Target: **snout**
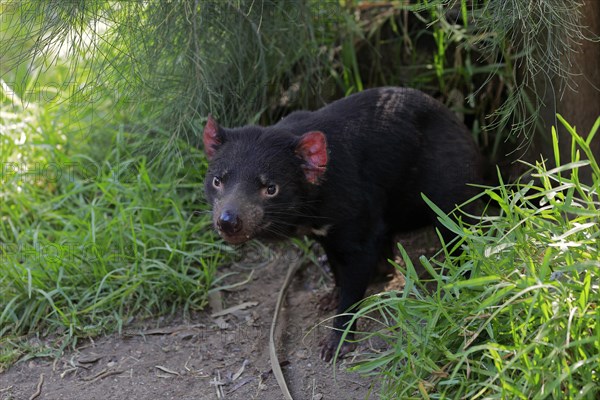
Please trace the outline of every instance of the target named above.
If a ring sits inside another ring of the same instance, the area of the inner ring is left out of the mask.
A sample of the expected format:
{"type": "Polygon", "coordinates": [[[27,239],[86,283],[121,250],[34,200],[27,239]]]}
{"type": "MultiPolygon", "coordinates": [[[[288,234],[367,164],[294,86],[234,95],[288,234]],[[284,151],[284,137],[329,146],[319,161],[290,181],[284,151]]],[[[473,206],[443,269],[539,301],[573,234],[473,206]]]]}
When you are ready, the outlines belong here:
{"type": "Polygon", "coordinates": [[[213,204],[213,223],[214,227],[223,240],[231,244],[240,244],[252,239],[260,234],[264,226],[264,213],[262,207],[258,204],[247,201],[243,201],[244,197],[238,194],[233,198],[217,199],[213,204]]]}
{"type": "Polygon", "coordinates": [[[254,235],[255,224],[253,224],[254,220],[249,215],[239,212],[235,209],[228,208],[214,213],[213,222],[215,227],[220,236],[227,242],[231,244],[241,244],[251,239],[254,235]]]}
{"type": "Polygon", "coordinates": [[[232,236],[238,233],[242,230],[243,225],[242,221],[238,215],[233,211],[227,210],[222,212],[217,219],[216,224],[219,230],[228,236],[232,236]]]}

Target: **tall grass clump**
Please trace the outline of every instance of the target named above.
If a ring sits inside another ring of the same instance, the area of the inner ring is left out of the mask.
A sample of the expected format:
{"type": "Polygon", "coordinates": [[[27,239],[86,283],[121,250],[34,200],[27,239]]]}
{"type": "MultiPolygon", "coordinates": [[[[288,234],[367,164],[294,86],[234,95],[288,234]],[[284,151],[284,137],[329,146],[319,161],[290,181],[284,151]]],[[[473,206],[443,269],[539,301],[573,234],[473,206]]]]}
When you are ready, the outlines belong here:
{"type": "MultiPolygon", "coordinates": [[[[107,147],[102,158],[95,159],[85,153],[69,150],[70,137],[55,127],[61,124],[44,108],[31,105],[20,113],[4,112],[2,116],[2,171],[0,191],[0,342],[0,368],[23,355],[57,354],[62,349],[77,344],[78,340],[121,329],[128,323],[146,317],[203,309],[207,294],[213,282],[216,266],[223,256],[223,250],[214,240],[199,188],[203,169],[182,173],[175,164],[161,176],[148,171],[146,156],[132,153],[126,146],[130,133],[123,129],[102,131],[107,147]],[[37,339],[37,346],[31,346],[31,338],[37,339]]],[[[190,155],[198,165],[204,164],[198,151],[190,155]]]]}
{"type": "Polygon", "coordinates": [[[459,233],[464,254],[432,266],[433,262],[424,258],[420,260],[432,277],[428,280],[419,279],[411,260],[404,254],[405,267],[396,267],[407,278],[404,290],[379,294],[364,301],[360,315],[376,316],[383,322],[380,330],[372,334],[386,341],[390,347],[386,351],[370,355],[355,368],[365,373],[375,373],[382,378],[382,398],[480,399],[489,398],[533,399],[596,399],[600,394],[600,319],[598,311],[600,300],[600,203],[600,168],[588,145],[600,127],[600,117],[585,141],[567,123],[560,119],[573,137],[572,161],[558,159],[557,136],[553,133],[557,167],[547,171],[544,161],[532,166],[532,180],[485,190],[485,195],[499,204],[499,215],[484,217],[479,225],[455,224],[443,214],[438,215],[447,227],[459,233]],[[594,179],[589,187],[578,180],[581,168],[592,168],[594,179]]]}

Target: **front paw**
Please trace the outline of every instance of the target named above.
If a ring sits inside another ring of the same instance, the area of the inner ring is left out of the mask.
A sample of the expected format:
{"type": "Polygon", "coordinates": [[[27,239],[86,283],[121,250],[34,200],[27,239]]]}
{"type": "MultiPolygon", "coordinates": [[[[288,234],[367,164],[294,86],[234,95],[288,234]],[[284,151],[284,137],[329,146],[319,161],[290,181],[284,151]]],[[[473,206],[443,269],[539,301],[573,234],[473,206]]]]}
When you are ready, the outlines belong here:
{"type": "MultiPolygon", "coordinates": [[[[321,351],[320,355],[322,360],[328,363],[335,355],[341,340],[342,333],[337,331],[333,331],[321,341],[321,351]]],[[[345,356],[348,353],[356,349],[356,343],[352,342],[354,339],[354,335],[350,332],[346,337],[339,350],[338,357],[341,358],[345,356]]]]}

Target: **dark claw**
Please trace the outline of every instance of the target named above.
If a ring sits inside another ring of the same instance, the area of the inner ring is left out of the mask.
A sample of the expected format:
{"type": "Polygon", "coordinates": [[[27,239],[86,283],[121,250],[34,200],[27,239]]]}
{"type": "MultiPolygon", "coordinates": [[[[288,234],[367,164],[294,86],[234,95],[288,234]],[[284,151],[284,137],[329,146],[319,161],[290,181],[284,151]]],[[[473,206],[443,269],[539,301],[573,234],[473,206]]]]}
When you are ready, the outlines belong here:
{"type": "MultiPolygon", "coordinates": [[[[320,356],[322,360],[326,362],[330,362],[335,355],[339,345],[341,337],[341,333],[336,331],[332,332],[326,337],[321,341],[321,349],[320,356]]],[[[350,332],[346,337],[347,340],[342,343],[340,350],[339,348],[338,358],[343,358],[347,354],[355,350],[357,346],[356,343],[350,342],[348,340],[353,340],[354,338],[350,332]]]]}

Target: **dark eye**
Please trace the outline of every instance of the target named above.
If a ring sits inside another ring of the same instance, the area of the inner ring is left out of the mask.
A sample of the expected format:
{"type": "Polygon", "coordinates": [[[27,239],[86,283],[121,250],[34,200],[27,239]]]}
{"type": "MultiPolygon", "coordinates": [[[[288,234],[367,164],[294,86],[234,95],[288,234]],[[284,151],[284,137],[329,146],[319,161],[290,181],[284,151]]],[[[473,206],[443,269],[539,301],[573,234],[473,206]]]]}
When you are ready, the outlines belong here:
{"type": "Polygon", "coordinates": [[[278,186],[274,184],[271,184],[265,188],[265,194],[270,197],[271,197],[275,196],[278,192],[278,186]]]}
{"type": "Polygon", "coordinates": [[[219,188],[220,187],[222,182],[220,177],[215,176],[213,179],[213,185],[215,188],[219,188]]]}

